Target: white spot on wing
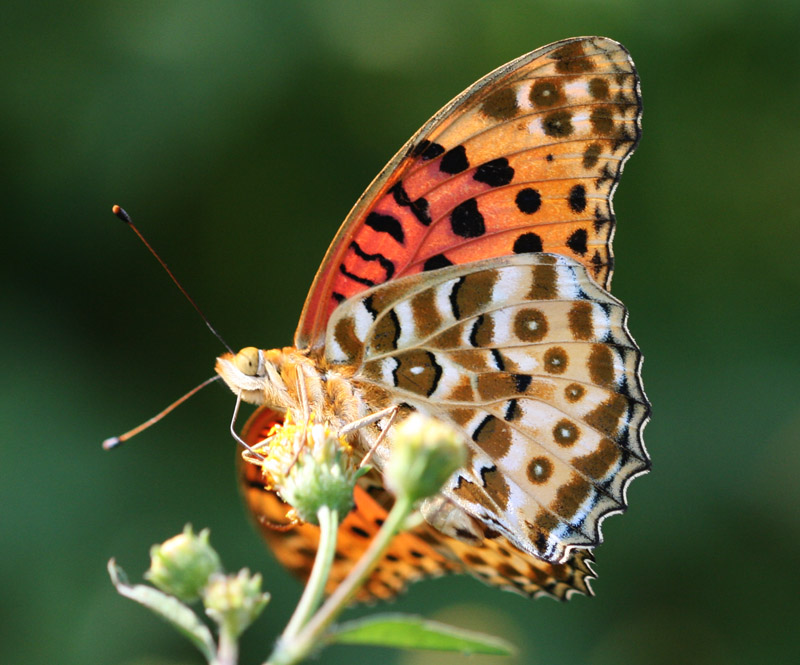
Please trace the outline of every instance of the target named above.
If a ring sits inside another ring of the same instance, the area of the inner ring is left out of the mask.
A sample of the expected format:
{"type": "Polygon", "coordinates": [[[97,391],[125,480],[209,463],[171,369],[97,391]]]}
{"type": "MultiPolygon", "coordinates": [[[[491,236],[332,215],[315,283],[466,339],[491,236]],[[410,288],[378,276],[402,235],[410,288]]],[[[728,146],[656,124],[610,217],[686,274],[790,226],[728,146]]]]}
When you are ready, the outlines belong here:
{"type": "Polygon", "coordinates": [[[588,95],[588,86],[585,79],[578,78],[564,85],[564,90],[565,94],[568,98],[575,97],[584,97],[588,95]]]}
{"type": "MultiPolygon", "coordinates": [[[[530,439],[512,428],[511,433],[511,439],[508,451],[503,457],[501,461],[503,467],[507,469],[519,469],[524,467],[530,455],[530,439]]],[[[522,404],[520,400],[518,407],[522,404]]]]}
{"type": "Polygon", "coordinates": [[[580,283],[579,278],[572,264],[567,264],[560,260],[556,270],[557,286],[557,291],[561,299],[573,300],[578,298],[580,291],[580,283]]]}
{"type": "Polygon", "coordinates": [[[436,287],[435,296],[435,305],[444,323],[453,321],[451,309],[450,297],[455,281],[449,281],[436,287]]]}
{"type": "Polygon", "coordinates": [[[512,312],[508,307],[491,313],[493,328],[493,344],[499,346],[512,342],[511,331],[511,322],[512,312]]]}
{"type": "Polygon", "coordinates": [[[452,309],[451,297],[453,290],[460,279],[460,276],[459,278],[447,281],[437,290],[437,304],[441,303],[442,307],[439,312],[446,314],[446,320],[454,320],[452,309]]]}
{"type": "Polygon", "coordinates": [[[373,322],[372,316],[362,300],[354,310],[354,328],[356,336],[363,342],[367,339],[370,327],[373,322]]]}
{"type": "Polygon", "coordinates": [[[397,348],[404,348],[410,346],[416,338],[413,311],[410,301],[405,300],[397,302],[394,306],[394,311],[397,317],[400,333],[398,337],[397,344],[397,348]]]}
{"type": "Polygon", "coordinates": [[[522,270],[517,267],[509,267],[496,270],[497,278],[492,290],[492,299],[491,308],[520,301],[520,286],[523,280],[523,275],[529,272],[528,270],[522,270]]]}
{"type": "Polygon", "coordinates": [[[516,364],[519,372],[532,374],[538,369],[539,365],[537,359],[530,354],[523,346],[518,348],[514,348],[502,349],[502,353],[512,362],[516,364]]]}
{"type": "Polygon", "coordinates": [[[336,339],[336,335],[329,332],[326,342],[327,349],[326,352],[328,357],[334,362],[346,362],[350,360],[349,356],[344,351],[336,339]]]}
{"type": "Polygon", "coordinates": [[[520,522],[524,521],[526,517],[524,509],[530,502],[530,498],[527,493],[513,482],[508,483],[509,493],[508,505],[506,508],[506,514],[513,516],[511,521],[516,522],[521,527],[520,522]]]}
{"type": "Polygon", "coordinates": [[[516,99],[517,105],[520,109],[527,110],[531,109],[532,107],[530,100],[530,91],[532,83],[530,82],[524,82],[516,87],[516,99]]]}
{"type": "Polygon", "coordinates": [[[589,119],[589,115],[584,112],[578,112],[573,115],[573,123],[586,123],[589,119]]]}
{"type": "Polygon", "coordinates": [[[553,417],[553,408],[540,402],[532,400],[519,400],[518,405],[522,411],[522,416],[519,422],[535,436],[541,433],[541,428],[551,422],[553,417]]]}
{"type": "Polygon", "coordinates": [[[544,133],[542,127],[541,118],[537,116],[537,117],[531,119],[527,126],[529,134],[540,134],[540,135],[544,133]]]}
{"type": "Polygon", "coordinates": [[[594,332],[594,338],[601,341],[609,333],[610,323],[609,317],[600,305],[596,303],[592,303],[592,320],[594,332]]]}
{"type": "Polygon", "coordinates": [[[391,357],[387,357],[380,361],[382,373],[382,379],[385,385],[390,386],[395,386],[394,373],[399,364],[397,360],[391,357]]]}

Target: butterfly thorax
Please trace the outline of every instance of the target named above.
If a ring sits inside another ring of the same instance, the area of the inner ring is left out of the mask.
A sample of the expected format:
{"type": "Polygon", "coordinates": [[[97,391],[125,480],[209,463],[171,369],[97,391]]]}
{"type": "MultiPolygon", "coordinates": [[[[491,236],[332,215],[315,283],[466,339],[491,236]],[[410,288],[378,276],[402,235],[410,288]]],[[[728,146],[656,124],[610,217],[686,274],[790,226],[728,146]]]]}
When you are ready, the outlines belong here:
{"type": "Polygon", "coordinates": [[[340,369],[329,367],[323,356],[291,347],[269,350],[261,350],[247,346],[236,354],[226,353],[218,358],[215,369],[235,394],[240,395],[242,400],[257,405],[263,405],[282,413],[291,412],[295,422],[300,422],[312,414],[317,422],[322,422],[337,430],[367,414],[368,410],[363,397],[340,369]]]}

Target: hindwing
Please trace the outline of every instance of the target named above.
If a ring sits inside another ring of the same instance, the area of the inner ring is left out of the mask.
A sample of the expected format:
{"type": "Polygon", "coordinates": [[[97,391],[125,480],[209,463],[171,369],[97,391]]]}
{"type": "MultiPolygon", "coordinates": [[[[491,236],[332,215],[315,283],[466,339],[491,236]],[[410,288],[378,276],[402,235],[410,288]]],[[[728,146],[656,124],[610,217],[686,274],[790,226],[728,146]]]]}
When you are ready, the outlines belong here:
{"type": "Polygon", "coordinates": [[[561,255],[532,254],[481,261],[403,278],[368,290],[341,304],[330,320],[325,348],[328,363],[354,366],[353,383],[390,390],[393,400],[457,426],[469,445],[469,463],[452,477],[441,494],[471,517],[504,536],[519,549],[551,563],[564,563],[573,547],[590,548],[600,543],[600,523],[607,514],[624,510],[627,483],[649,467],[641,436],[649,411],[639,377],[640,354],[626,328],[627,314],[622,304],[594,283],[582,265],[561,255]]]}

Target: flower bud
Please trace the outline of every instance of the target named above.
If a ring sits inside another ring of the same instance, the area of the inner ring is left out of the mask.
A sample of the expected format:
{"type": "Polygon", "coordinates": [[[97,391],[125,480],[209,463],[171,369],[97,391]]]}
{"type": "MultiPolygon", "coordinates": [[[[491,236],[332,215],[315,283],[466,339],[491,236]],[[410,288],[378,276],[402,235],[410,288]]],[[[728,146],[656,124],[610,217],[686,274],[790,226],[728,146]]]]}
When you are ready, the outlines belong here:
{"type": "Polygon", "coordinates": [[[206,614],[220,626],[224,624],[234,637],[238,637],[259,615],[270,599],[270,594],[261,592],[261,583],[262,579],[260,574],[251,575],[249,569],[242,569],[236,576],[217,573],[212,575],[204,592],[203,597],[206,614]]]}
{"type": "Polygon", "coordinates": [[[321,424],[307,427],[305,444],[288,472],[279,477],[278,490],[284,500],[291,505],[299,518],[306,522],[318,524],[317,513],[321,506],[326,506],[344,516],[353,508],[353,492],[358,475],[349,448],[341,441],[336,433],[321,424]]]}
{"type": "Polygon", "coordinates": [[[466,449],[462,437],[454,428],[430,417],[415,413],[397,426],[392,437],[392,452],[384,475],[388,487],[397,497],[404,496],[414,502],[433,495],[440,490],[444,483],[451,474],[463,465],[466,460],[466,449]]]}
{"type": "Polygon", "coordinates": [[[145,574],[145,578],[162,591],[172,595],[185,602],[191,602],[199,598],[211,575],[222,570],[219,556],[209,543],[209,530],[205,529],[195,536],[190,525],[186,524],[183,532],[159,545],[155,545],[150,549],[151,563],[150,568],[145,574]]]}

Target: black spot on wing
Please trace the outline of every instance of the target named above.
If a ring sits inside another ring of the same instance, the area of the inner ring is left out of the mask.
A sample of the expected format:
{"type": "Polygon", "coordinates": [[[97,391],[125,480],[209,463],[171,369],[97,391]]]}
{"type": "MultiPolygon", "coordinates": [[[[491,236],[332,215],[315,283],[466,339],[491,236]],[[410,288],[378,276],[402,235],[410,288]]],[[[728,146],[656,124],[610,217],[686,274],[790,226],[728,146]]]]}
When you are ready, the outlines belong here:
{"type": "Polygon", "coordinates": [[[444,153],[445,150],[443,146],[425,139],[420,142],[412,151],[412,156],[420,156],[425,162],[435,158],[444,153]]]}
{"type": "Polygon", "coordinates": [[[365,225],[380,233],[385,233],[392,237],[398,244],[404,244],[405,239],[402,226],[396,218],[390,215],[381,214],[374,212],[370,212],[365,221],[365,225]]]}
{"type": "Polygon", "coordinates": [[[418,221],[428,227],[432,221],[429,212],[429,205],[427,200],[421,197],[412,202],[405,190],[402,181],[398,181],[390,190],[397,205],[403,207],[408,207],[418,221]]]}
{"type": "Polygon", "coordinates": [[[566,242],[567,246],[577,255],[584,256],[587,252],[587,241],[588,235],[586,229],[579,228],[574,231],[568,238],[566,242]]]}
{"type": "Polygon", "coordinates": [[[542,241],[539,235],[532,232],[519,235],[513,244],[513,252],[516,254],[542,252],[543,248],[542,241]]]}
{"type": "Polygon", "coordinates": [[[458,293],[465,280],[464,275],[457,280],[452,289],[449,298],[451,306],[452,314],[456,320],[460,320],[460,309],[458,303],[458,293]]]}
{"type": "Polygon", "coordinates": [[[432,220],[429,211],[429,203],[425,198],[421,197],[410,203],[410,209],[419,222],[426,226],[430,225],[432,220]]]}
{"type": "Polygon", "coordinates": [[[482,420],[480,424],[476,427],[471,436],[472,440],[478,442],[480,438],[482,430],[491,424],[492,422],[497,420],[494,415],[489,414],[482,420]]]}
{"type": "Polygon", "coordinates": [[[516,419],[521,415],[521,411],[519,407],[518,403],[516,399],[512,399],[507,402],[505,411],[504,416],[504,421],[510,422],[516,419]]]}
{"type": "Polygon", "coordinates": [[[340,264],[339,269],[342,274],[352,280],[369,287],[375,286],[377,284],[375,282],[367,278],[364,278],[360,276],[350,272],[345,268],[344,264],[340,264]]]}
{"type": "Polygon", "coordinates": [[[477,202],[473,197],[461,203],[452,210],[450,217],[451,227],[454,234],[464,238],[474,238],[479,237],[485,234],[486,230],[483,217],[478,208],[477,202]]]}
{"type": "Polygon", "coordinates": [[[532,381],[532,377],[529,375],[518,374],[514,374],[513,377],[517,391],[520,393],[524,393],[532,381]]]}
{"type": "Polygon", "coordinates": [[[587,203],[586,196],[586,190],[584,186],[579,184],[572,187],[568,196],[568,202],[572,211],[576,213],[580,213],[584,211],[587,203]]]}
{"type": "Polygon", "coordinates": [[[404,188],[402,181],[399,181],[389,190],[392,194],[395,201],[399,206],[405,207],[409,206],[411,202],[409,197],[407,193],[404,188]]]}
{"type": "Polygon", "coordinates": [[[538,211],[541,205],[541,195],[535,188],[524,188],[519,191],[515,198],[515,202],[519,210],[526,214],[532,214],[538,211]]]}
{"type": "Polygon", "coordinates": [[[466,151],[464,145],[458,145],[444,154],[439,164],[439,168],[441,172],[453,175],[463,172],[470,167],[470,165],[466,155],[466,151]]]}
{"type": "Polygon", "coordinates": [[[507,158],[499,158],[480,165],[476,170],[473,176],[474,180],[488,185],[492,187],[497,187],[509,184],[512,180],[514,176],[514,170],[509,164],[507,158]]]}
{"type": "MultiPolygon", "coordinates": [[[[364,252],[357,243],[356,241],[352,241],[350,247],[359,258],[365,261],[377,261],[383,269],[386,275],[383,281],[387,281],[394,275],[395,269],[394,263],[379,253],[371,254],[364,252]]],[[[340,268],[340,272],[351,279],[367,286],[375,286],[375,282],[371,280],[362,277],[350,272],[341,263],[340,268]]]]}
{"type": "Polygon", "coordinates": [[[474,347],[480,346],[478,339],[478,335],[481,328],[484,324],[485,320],[485,316],[482,314],[477,317],[473,323],[470,333],[469,338],[470,344],[474,347]]]}
{"type": "Polygon", "coordinates": [[[452,261],[448,260],[445,255],[440,253],[427,259],[423,265],[423,271],[436,270],[445,267],[453,265],[452,261]]]}
{"type": "Polygon", "coordinates": [[[563,138],[569,136],[574,132],[574,128],[572,124],[572,113],[566,110],[560,110],[549,113],[542,121],[542,129],[547,136],[558,138],[563,138]]]}
{"type": "Polygon", "coordinates": [[[496,369],[499,371],[505,371],[505,362],[502,355],[498,349],[492,349],[491,351],[495,365],[496,369]]]}
{"type": "Polygon", "coordinates": [[[365,308],[371,316],[374,321],[379,313],[375,308],[373,304],[373,294],[363,299],[363,304],[365,308]]]}

